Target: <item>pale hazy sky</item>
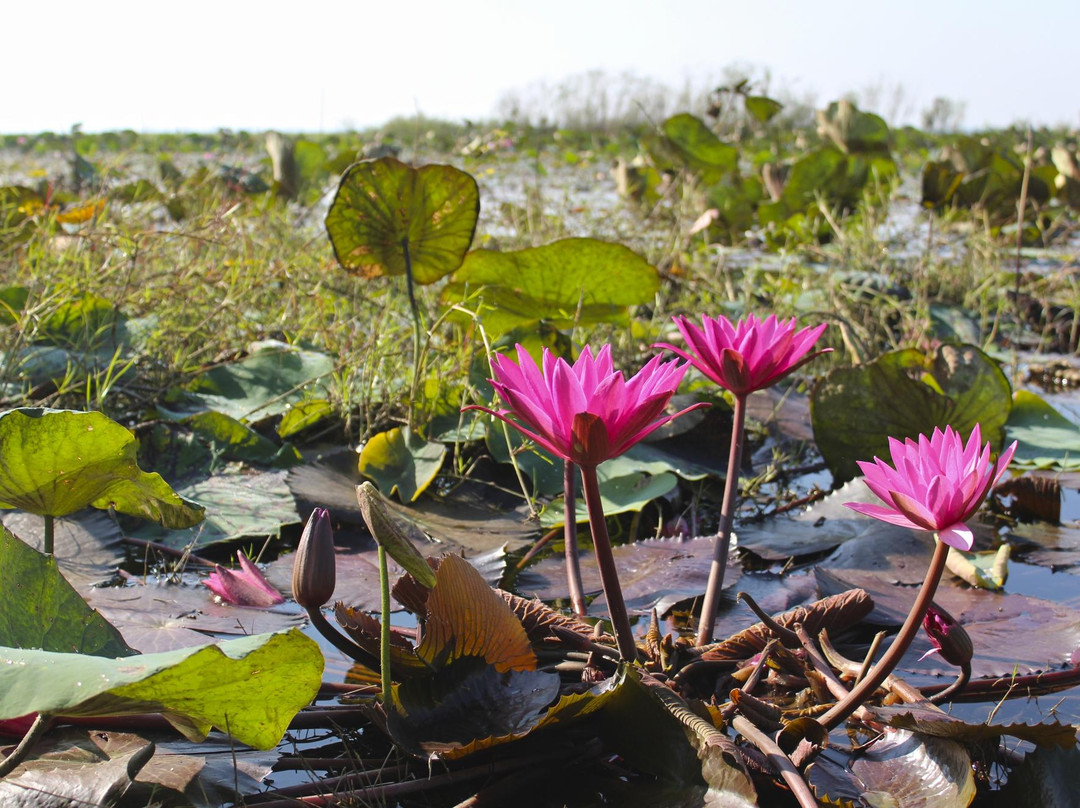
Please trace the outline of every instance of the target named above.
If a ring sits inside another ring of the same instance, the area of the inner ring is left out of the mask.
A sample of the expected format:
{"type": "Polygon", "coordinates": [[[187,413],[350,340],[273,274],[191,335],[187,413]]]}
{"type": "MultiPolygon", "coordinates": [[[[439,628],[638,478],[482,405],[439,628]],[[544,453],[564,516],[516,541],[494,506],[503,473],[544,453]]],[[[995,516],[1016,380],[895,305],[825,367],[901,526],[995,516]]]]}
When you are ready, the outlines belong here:
{"type": "MultiPolygon", "coordinates": [[[[597,69],[616,75],[627,71],[677,87],[721,78],[725,67],[736,63],[771,72],[772,86],[802,97],[811,92],[820,104],[868,86],[902,87],[910,121],[938,95],[966,103],[965,127],[1017,123],[1080,125],[1080,86],[1074,41],[1080,26],[1080,1],[1052,0],[1029,3],[1000,0],[910,0],[904,3],[846,0],[622,0],[461,0],[305,0],[297,2],[230,0],[171,2],[121,0],[5,2],[0,13],[0,50],[6,70],[0,105],[0,132],[64,131],[80,122],[85,132],[129,128],[139,131],[212,131],[222,127],[253,130],[322,131],[377,125],[397,115],[484,119],[493,115],[502,92],[597,69]]],[[[888,114],[884,100],[875,111],[888,114]]]]}

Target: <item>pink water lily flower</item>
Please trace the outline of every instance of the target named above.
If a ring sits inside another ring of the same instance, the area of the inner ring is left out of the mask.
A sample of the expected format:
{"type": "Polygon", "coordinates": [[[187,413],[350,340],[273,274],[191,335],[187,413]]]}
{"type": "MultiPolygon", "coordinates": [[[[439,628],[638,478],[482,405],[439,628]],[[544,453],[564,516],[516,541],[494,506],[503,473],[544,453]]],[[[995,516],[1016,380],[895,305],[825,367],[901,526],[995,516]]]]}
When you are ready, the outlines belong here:
{"type": "Polygon", "coordinates": [[[202,581],[208,588],[224,601],[234,605],[261,607],[267,607],[283,603],[284,598],[266,579],[256,565],[247,558],[243,551],[239,551],[237,555],[241,568],[238,573],[216,564],[214,572],[202,581]]]}
{"type": "Polygon", "coordinates": [[[663,362],[661,356],[655,356],[636,374],[627,381],[622,372],[614,371],[610,346],[604,345],[595,356],[587,345],[573,365],[544,349],[541,369],[524,347],[518,344],[516,361],[500,354],[492,360],[492,384],[507,407],[496,411],[478,406],[465,408],[481,410],[505,421],[554,454],[579,465],[593,467],[606,460],[621,454],[652,432],[672,419],[705,404],[696,404],[672,415],[663,415],[687,368],[676,361],[663,362]]]}
{"type": "Polygon", "coordinates": [[[1016,449],[1015,441],[1001,454],[995,465],[990,458],[990,443],[982,444],[980,428],[976,423],[966,444],[958,433],[948,426],[942,431],[936,428],[930,438],[920,434],[917,441],[889,438],[892,466],[876,457],[873,462],[858,461],[867,485],[884,504],[844,503],[851,509],[880,520],[912,529],[934,531],[942,542],[961,550],[970,550],[974,535],[965,523],[978,509],[992,487],[1004,473],[1016,449]]]}
{"type": "Polygon", "coordinates": [[[829,349],[808,353],[826,328],[826,323],[796,331],[796,319],[781,321],[774,314],[762,320],[751,314],[733,324],[724,316],[715,317],[703,316],[701,328],[682,316],[673,318],[686,343],[686,349],[665,343],[654,346],[668,349],[687,360],[712,381],[737,395],[744,395],[769,386],[829,349]]]}

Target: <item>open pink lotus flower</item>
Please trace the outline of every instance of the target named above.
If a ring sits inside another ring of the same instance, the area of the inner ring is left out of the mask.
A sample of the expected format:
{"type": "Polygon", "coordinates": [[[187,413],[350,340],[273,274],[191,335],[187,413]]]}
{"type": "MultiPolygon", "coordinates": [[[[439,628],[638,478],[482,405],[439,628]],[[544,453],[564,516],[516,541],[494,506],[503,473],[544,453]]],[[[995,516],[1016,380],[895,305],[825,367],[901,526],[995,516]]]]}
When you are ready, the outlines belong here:
{"type": "Polygon", "coordinates": [[[613,368],[610,346],[605,345],[594,357],[590,348],[586,346],[573,366],[544,349],[541,369],[520,343],[517,347],[518,362],[499,354],[492,362],[492,384],[508,407],[497,411],[478,406],[466,407],[484,411],[508,423],[549,451],[580,466],[594,466],[622,453],[656,429],[688,411],[704,405],[696,404],[670,416],[663,413],[688,367],[675,361],[663,362],[661,356],[656,356],[628,380],[613,368]]]}
{"type": "Polygon", "coordinates": [[[733,324],[723,316],[715,318],[704,316],[700,328],[685,317],[672,318],[686,341],[686,349],[665,343],[653,346],[670,350],[690,362],[708,378],[736,395],[745,395],[771,385],[830,348],[807,354],[826,328],[825,324],[796,331],[796,320],[780,321],[773,314],[762,321],[751,314],[733,324]]]}
{"type": "Polygon", "coordinates": [[[885,504],[845,503],[851,509],[886,522],[918,530],[934,531],[943,543],[962,550],[970,550],[974,535],[965,523],[978,509],[992,487],[1004,473],[1016,449],[1016,441],[1004,451],[995,464],[990,459],[990,443],[982,444],[980,428],[976,423],[966,444],[957,432],[948,425],[943,432],[936,428],[930,438],[920,434],[917,441],[888,439],[893,466],[875,457],[873,462],[858,461],[867,485],[885,504]]]}
{"type": "Polygon", "coordinates": [[[247,558],[243,551],[236,553],[242,570],[237,572],[216,565],[214,571],[202,581],[207,587],[224,601],[236,605],[260,607],[267,607],[283,603],[284,598],[266,579],[256,565],[247,558]]]}

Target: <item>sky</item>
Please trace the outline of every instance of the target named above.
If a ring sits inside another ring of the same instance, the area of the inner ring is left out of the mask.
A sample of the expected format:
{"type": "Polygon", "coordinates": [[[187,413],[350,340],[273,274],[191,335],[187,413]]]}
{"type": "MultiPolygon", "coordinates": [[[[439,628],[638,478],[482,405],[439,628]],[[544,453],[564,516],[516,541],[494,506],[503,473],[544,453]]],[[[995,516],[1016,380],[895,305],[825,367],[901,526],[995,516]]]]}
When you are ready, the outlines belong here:
{"type": "Polygon", "coordinates": [[[565,78],[599,70],[611,75],[631,74],[677,88],[721,82],[730,66],[742,66],[755,78],[770,77],[769,89],[824,104],[845,94],[878,88],[876,113],[917,124],[919,113],[938,95],[964,104],[964,127],[1003,126],[1015,123],[1080,126],[1080,87],[1070,38],[1080,27],[1080,4],[1074,0],[1043,0],[1029,6],[1001,0],[912,0],[902,3],[838,0],[542,0],[414,0],[306,0],[290,3],[266,1],[52,0],[48,3],[6,2],[1,18],[0,47],[8,70],[0,105],[0,133],[65,131],[78,122],[85,131],[215,131],[220,128],[315,133],[376,126],[398,115],[487,121],[495,116],[500,98],[517,88],[557,87],[565,78]]]}

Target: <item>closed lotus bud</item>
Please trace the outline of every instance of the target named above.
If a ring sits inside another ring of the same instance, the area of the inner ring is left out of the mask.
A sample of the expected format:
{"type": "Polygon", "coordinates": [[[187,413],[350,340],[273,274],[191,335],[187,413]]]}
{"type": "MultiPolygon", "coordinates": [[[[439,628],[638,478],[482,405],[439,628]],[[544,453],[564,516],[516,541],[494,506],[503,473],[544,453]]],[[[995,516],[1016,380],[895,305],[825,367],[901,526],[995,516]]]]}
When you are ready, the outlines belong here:
{"type": "Polygon", "coordinates": [[[955,666],[963,668],[969,665],[973,655],[973,647],[970,637],[961,624],[947,612],[934,604],[930,604],[923,621],[923,627],[934,647],[922,658],[938,652],[944,660],[955,666]]]}
{"type": "Polygon", "coordinates": [[[323,508],[315,508],[309,518],[301,537],[294,562],[292,578],[293,599],[306,609],[319,609],[329,601],[333,594],[336,584],[336,566],[332,528],[328,511],[323,508]]]}

